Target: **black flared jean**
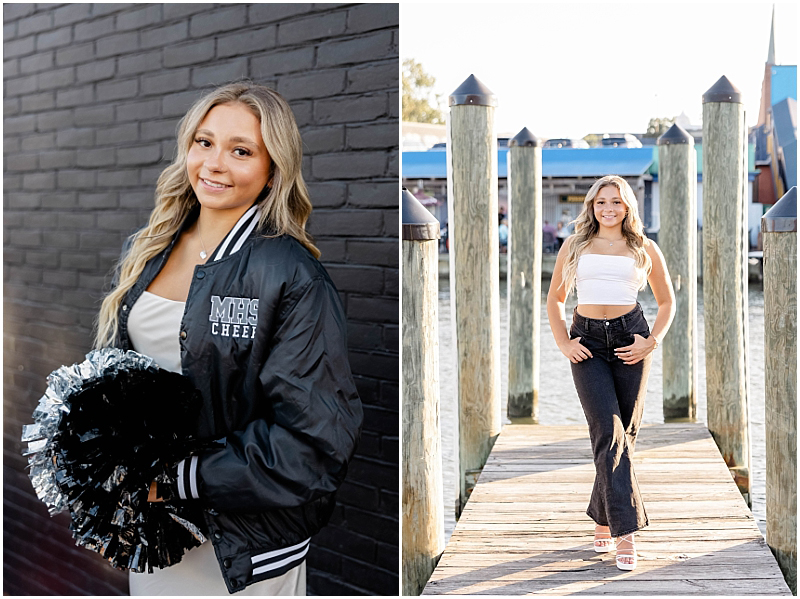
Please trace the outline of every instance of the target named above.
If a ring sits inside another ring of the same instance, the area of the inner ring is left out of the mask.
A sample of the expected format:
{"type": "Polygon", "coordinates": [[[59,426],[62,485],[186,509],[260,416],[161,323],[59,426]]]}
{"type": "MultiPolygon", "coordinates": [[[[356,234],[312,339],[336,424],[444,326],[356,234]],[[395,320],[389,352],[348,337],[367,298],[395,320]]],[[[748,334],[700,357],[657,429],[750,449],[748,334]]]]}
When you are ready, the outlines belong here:
{"type": "Polygon", "coordinates": [[[633,344],[635,333],[647,338],[651,334],[639,303],[633,310],[617,318],[609,319],[594,319],[583,317],[575,310],[570,331],[570,340],[580,336],[580,343],[589,349],[593,356],[578,363],[571,363],[574,382],[588,423],[596,473],[590,503],[586,513],[599,525],[609,526],[611,535],[617,537],[639,530],[649,524],[636,479],[632,462],[637,434],[640,426],[652,354],[634,365],[627,365],[615,355],[614,349],[633,344]]]}

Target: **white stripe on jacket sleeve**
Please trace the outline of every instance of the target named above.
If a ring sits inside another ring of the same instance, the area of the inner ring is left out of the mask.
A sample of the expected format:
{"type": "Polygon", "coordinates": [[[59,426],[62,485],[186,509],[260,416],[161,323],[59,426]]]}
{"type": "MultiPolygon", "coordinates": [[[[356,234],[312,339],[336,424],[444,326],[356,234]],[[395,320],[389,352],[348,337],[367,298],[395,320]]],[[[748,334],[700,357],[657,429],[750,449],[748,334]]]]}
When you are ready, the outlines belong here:
{"type": "Polygon", "coordinates": [[[259,567],[253,569],[253,576],[257,575],[280,568],[294,561],[301,561],[305,556],[309,550],[309,546],[306,546],[301,552],[276,562],[259,567]]]}
{"type": "Polygon", "coordinates": [[[197,482],[196,478],[197,474],[198,456],[195,455],[191,457],[190,475],[189,477],[190,489],[191,495],[193,499],[199,499],[199,496],[197,488],[197,482]]]}
{"type": "Polygon", "coordinates": [[[186,497],[184,491],[184,470],[185,460],[181,460],[177,466],[177,471],[178,475],[177,482],[179,497],[185,501],[186,497]]]}
{"type": "Polygon", "coordinates": [[[309,538],[301,542],[291,546],[276,550],[268,551],[258,555],[251,557],[251,561],[253,564],[288,553],[293,552],[297,553],[305,546],[309,544],[311,538],[309,538]]]}
{"type": "Polygon", "coordinates": [[[194,455],[189,458],[189,464],[186,463],[186,459],[180,461],[177,465],[177,480],[178,492],[180,499],[199,499],[197,483],[197,476],[198,456],[194,455]]]}

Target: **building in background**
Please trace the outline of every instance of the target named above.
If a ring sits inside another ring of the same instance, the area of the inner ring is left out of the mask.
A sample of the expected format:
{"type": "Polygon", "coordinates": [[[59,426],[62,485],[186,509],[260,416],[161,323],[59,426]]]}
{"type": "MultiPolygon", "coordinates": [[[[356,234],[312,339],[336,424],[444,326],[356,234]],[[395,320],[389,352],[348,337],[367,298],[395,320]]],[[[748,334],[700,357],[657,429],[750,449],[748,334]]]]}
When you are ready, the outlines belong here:
{"type": "MultiPolygon", "coordinates": [[[[628,147],[607,146],[591,148],[564,148],[542,147],[542,219],[552,224],[563,218],[565,213],[570,221],[578,217],[586,193],[597,178],[609,174],[616,174],[625,178],[634,190],[639,203],[639,212],[648,235],[656,239],[660,228],[660,214],[658,176],[658,146],[628,147]]],[[[445,148],[437,148],[422,152],[403,151],[403,185],[418,197],[425,195],[432,199],[423,202],[443,225],[447,222],[447,169],[445,148]]],[[[760,226],[760,219],[765,207],[753,201],[753,183],[758,173],[755,169],[755,147],[750,143],[748,153],[748,227],[755,232],[760,226]]],[[[498,201],[500,212],[507,213],[507,147],[498,147],[498,201]]],[[[698,208],[698,226],[702,228],[702,144],[697,144],[698,185],[697,192],[698,208]]],[[[757,240],[755,233],[751,237],[751,246],[755,247],[757,240]]]]}
{"type": "Polygon", "coordinates": [[[760,172],[756,189],[757,202],[767,205],[773,204],[779,199],[793,186],[797,185],[797,65],[778,65],[775,50],[775,15],[773,6],[772,23],[767,59],[765,65],[760,108],[757,126],[751,130],[751,138],[755,139],[756,153],[756,166],[760,172]]]}
{"type": "MultiPolygon", "coordinates": [[[[543,187],[543,220],[552,224],[563,219],[573,220],[578,214],[585,194],[597,178],[609,174],[617,174],[627,179],[639,199],[639,210],[648,235],[657,239],[660,226],[657,137],[642,133],[589,133],[580,140],[555,138],[544,141],[542,151],[543,187]]],[[[760,218],[792,186],[797,184],[797,134],[796,119],[797,65],[776,65],[773,10],[773,19],[768,56],[765,68],[758,125],[750,130],[748,141],[748,178],[747,217],[750,249],[760,251],[760,218]]],[[[403,122],[403,183],[434,215],[446,230],[447,218],[446,126],[403,122]]],[[[703,139],[702,124],[693,124],[684,111],[673,120],[693,136],[697,153],[697,200],[698,228],[702,229],[703,167],[703,139]]],[[[498,132],[498,201],[500,213],[507,214],[507,136],[498,132]]]]}
{"type": "Polygon", "coordinates": [[[398,594],[399,351],[398,312],[398,136],[399,114],[398,4],[116,4],[4,4],[5,159],[4,164],[4,515],[3,592],[10,595],[119,595],[128,593],[127,574],[111,569],[99,555],[74,546],[65,513],[53,519],[33,493],[19,436],[47,385],[44,377],[61,365],[82,361],[91,346],[93,320],[125,237],[143,225],[152,207],[156,180],[173,155],[177,121],[195,100],[213,87],[244,77],[278,90],[290,102],[303,137],[305,153],[303,170],[315,209],[308,225],[346,308],[351,365],[364,407],[363,434],[329,526],[313,538],[308,558],[308,591],[317,595],[398,594]]]}

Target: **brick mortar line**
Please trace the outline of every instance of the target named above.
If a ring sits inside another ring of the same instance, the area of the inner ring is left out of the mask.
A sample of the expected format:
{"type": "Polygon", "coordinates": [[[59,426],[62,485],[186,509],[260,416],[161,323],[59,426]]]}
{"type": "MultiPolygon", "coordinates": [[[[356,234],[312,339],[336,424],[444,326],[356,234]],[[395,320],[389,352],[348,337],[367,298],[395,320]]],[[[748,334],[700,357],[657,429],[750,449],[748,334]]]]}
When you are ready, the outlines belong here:
{"type": "MultiPolygon", "coordinates": [[[[131,58],[169,49],[171,45],[165,45],[132,51],[123,54],[100,57],[96,56],[61,66],[57,65],[29,73],[3,76],[3,81],[11,81],[53,71],[71,69],[76,71],[78,67],[94,63],[98,60],[116,60],[115,72],[120,58],[131,58]]],[[[231,61],[238,58],[257,59],[267,56],[272,52],[276,53],[286,50],[301,49],[309,46],[300,44],[295,48],[282,46],[256,53],[242,53],[222,57],[216,56],[205,64],[199,63],[182,66],[164,67],[150,71],[130,74],[133,78],[149,74],[182,69],[207,68],[215,63],[231,61]]],[[[260,78],[290,76],[300,73],[324,73],[338,71],[343,69],[349,71],[389,64],[397,60],[394,56],[364,62],[344,63],[334,66],[313,66],[309,69],[300,69],[283,73],[279,75],[266,75],[260,78]]],[[[54,60],[58,49],[52,49],[8,58],[5,62],[23,59],[52,52],[54,60]]],[[[83,82],[89,84],[112,79],[116,79],[117,75],[112,75],[99,80],[83,82]]],[[[54,92],[62,87],[37,91],[44,92],[54,92]]],[[[396,92],[396,87],[387,87],[382,89],[396,92]]],[[[90,42],[76,42],[81,44],[90,42]]]]}
{"type": "MultiPolygon", "coordinates": [[[[354,8],[358,8],[366,4],[358,4],[340,5],[311,10],[281,18],[273,22],[255,23],[249,22],[250,11],[253,6],[245,6],[247,21],[246,27],[262,25],[267,26],[276,26],[281,23],[289,23],[311,17],[350,11],[354,8]]],[[[115,32],[117,29],[116,18],[121,15],[129,14],[143,10],[141,4],[131,7],[122,7],[117,10],[97,15],[90,14],[73,23],[57,25],[42,31],[35,32],[33,35],[62,28],[68,26],[73,27],[79,23],[91,23],[98,20],[114,17],[115,32]]],[[[163,17],[159,23],[172,24],[190,20],[199,15],[206,15],[229,10],[231,6],[242,6],[240,5],[224,5],[211,7],[207,10],[187,15],[168,18],[163,17]]],[[[37,8],[30,14],[4,21],[4,25],[17,24],[21,21],[28,19],[34,16],[50,13],[54,15],[57,10],[71,5],[66,3],[60,5],[37,8]]],[[[153,25],[148,25],[140,29],[124,29],[117,31],[121,33],[137,30],[145,30],[153,25]]],[[[386,29],[393,29],[397,26],[387,26],[387,27],[369,31],[369,32],[386,29]]]]}
{"type": "Polygon", "coordinates": [[[388,570],[382,567],[375,563],[369,563],[340,553],[340,557],[349,561],[369,568],[373,568],[381,571],[387,574],[394,576],[398,576],[399,573],[388,570]]]}
{"type": "MultiPolygon", "coordinates": [[[[215,59],[220,60],[228,60],[238,57],[259,58],[270,53],[312,47],[315,51],[314,70],[316,66],[316,51],[322,45],[353,41],[383,32],[394,32],[398,26],[393,25],[356,33],[345,33],[327,39],[323,38],[313,39],[303,42],[294,42],[286,44],[277,44],[273,47],[262,51],[257,54],[235,54],[223,57],[217,57],[219,38],[237,33],[247,33],[272,27],[276,27],[276,38],[278,35],[280,22],[257,24],[248,24],[238,28],[193,37],[189,34],[187,38],[168,44],[153,46],[146,49],[141,48],[141,35],[168,26],[190,21],[191,17],[172,20],[162,20],[156,25],[139,28],[120,30],[115,29],[111,32],[98,37],[75,40],[75,27],[78,23],[53,27],[46,30],[12,38],[7,42],[17,42],[31,38],[34,42],[34,50],[28,53],[16,55],[7,60],[21,59],[49,52],[55,53],[74,44],[93,44],[93,60],[75,62],[67,66],[74,67],[81,64],[88,64],[99,58],[104,59],[128,56],[170,48],[174,45],[185,45],[206,40],[213,35],[215,59]],[[137,50],[129,53],[98,57],[96,43],[118,35],[137,34],[137,50]],[[41,35],[55,31],[69,26],[71,42],[42,50],[37,50],[35,46],[36,38],[41,35]]],[[[363,64],[371,64],[391,60],[395,57],[380,57],[368,62],[357,63],[345,62],[340,65],[363,64]]],[[[109,14],[96,17],[97,20],[108,18],[109,14]]],[[[94,18],[80,22],[79,24],[90,23],[94,18]]],[[[320,13],[306,13],[306,17],[320,13]]]]}
{"type": "MultiPolygon", "coordinates": [[[[4,557],[7,553],[16,559],[21,561],[30,568],[36,571],[48,574],[49,576],[56,577],[51,571],[35,562],[28,560],[24,555],[19,552],[7,552],[4,545],[4,557]]],[[[63,584],[64,583],[78,595],[83,594],[83,589],[74,585],[73,583],[66,579],[61,578],[63,584]]],[[[33,581],[44,589],[49,589],[49,585],[33,581]]],[[[6,569],[5,560],[4,562],[4,572],[6,569]]],[[[70,552],[74,554],[78,552],[70,552]]]]}

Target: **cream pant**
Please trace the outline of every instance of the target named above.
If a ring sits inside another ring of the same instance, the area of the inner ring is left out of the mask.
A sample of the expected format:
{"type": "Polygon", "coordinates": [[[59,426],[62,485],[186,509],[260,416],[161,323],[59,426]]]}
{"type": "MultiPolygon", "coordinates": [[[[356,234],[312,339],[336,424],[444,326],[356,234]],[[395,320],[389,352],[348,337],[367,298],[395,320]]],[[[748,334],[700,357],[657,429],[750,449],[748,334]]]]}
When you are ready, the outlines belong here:
{"type": "MultiPolygon", "coordinates": [[[[130,596],[170,595],[175,596],[216,596],[229,594],[222,577],[211,541],[207,541],[199,547],[194,548],[185,554],[181,562],[164,569],[154,569],[153,574],[129,572],[130,596]]],[[[252,584],[242,591],[236,593],[236,596],[306,596],[306,561],[299,565],[278,577],[252,584]]]]}

